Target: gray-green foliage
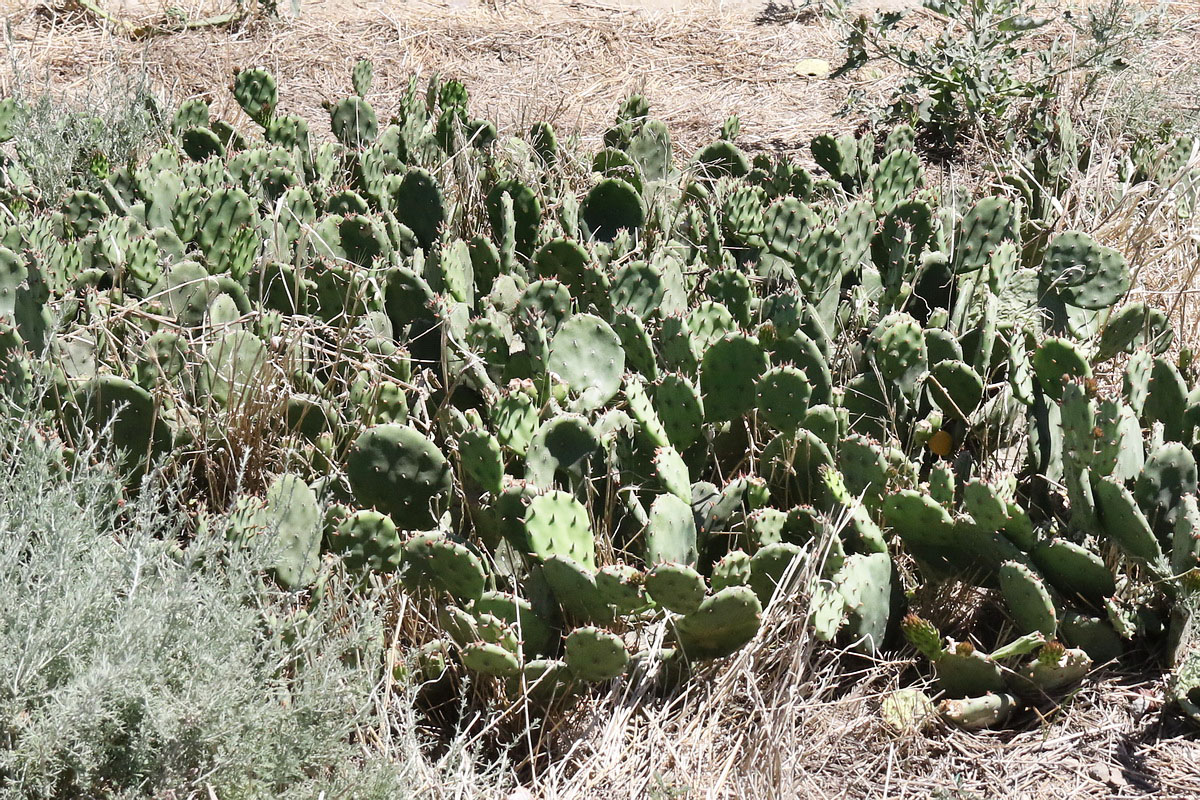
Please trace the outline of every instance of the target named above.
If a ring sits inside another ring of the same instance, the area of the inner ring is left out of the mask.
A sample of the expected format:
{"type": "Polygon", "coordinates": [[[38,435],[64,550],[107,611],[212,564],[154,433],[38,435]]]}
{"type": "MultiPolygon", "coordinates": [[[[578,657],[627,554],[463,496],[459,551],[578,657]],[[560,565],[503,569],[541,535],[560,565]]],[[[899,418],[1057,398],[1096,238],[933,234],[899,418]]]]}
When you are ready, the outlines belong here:
{"type": "Polygon", "coordinates": [[[142,158],[162,141],[166,132],[156,99],[146,84],[146,76],[111,70],[107,79],[92,84],[85,94],[64,100],[27,87],[12,97],[8,130],[12,136],[10,145],[16,152],[21,169],[20,181],[36,188],[39,195],[54,203],[67,189],[81,185],[95,189],[113,172],[142,158]]]}
{"type": "MultiPolygon", "coordinates": [[[[377,617],[368,602],[343,610],[351,599],[336,576],[326,583],[322,600],[299,608],[295,598],[261,581],[272,558],[268,540],[237,550],[226,543],[220,518],[184,543],[180,519],[161,510],[169,496],[148,488],[137,503],[119,506],[120,481],[104,468],[85,467],[65,474],[53,450],[5,422],[5,454],[0,483],[0,583],[8,602],[1,633],[0,675],[6,688],[0,715],[8,733],[0,750],[5,796],[30,798],[76,796],[127,798],[176,793],[259,798],[331,796],[377,798],[406,796],[437,779],[438,770],[457,771],[466,754],[458,744],[441,764],[420,757],[411,709],[403,703],[387,725],[397,739],[396,751],[364,750],[352,741],[356,731],[384,724],[373,716],[381,675],[377,617]]],[[[467,781],[460,787],[469,795],[491,780],[484,770],[475,790],[467,781]]]]}

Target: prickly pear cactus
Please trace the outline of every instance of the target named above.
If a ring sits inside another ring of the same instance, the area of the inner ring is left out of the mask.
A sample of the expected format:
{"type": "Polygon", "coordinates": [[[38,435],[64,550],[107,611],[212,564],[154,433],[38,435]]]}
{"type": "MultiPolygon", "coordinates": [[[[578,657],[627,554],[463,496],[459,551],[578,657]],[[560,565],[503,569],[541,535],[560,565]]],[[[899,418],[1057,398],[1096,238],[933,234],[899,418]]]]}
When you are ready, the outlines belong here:
{"type": "MultiPolygon", "coordinates": [[[[285,590],[306,590],[326,557],[365,588],[407,592],[414,611],[443,629],[428,665],[461,666],[501,691],[576,692],[663,660],[679,675],[695,662],[778,641],[759,629],[797,611],[818,640],[874,657],[914,647],[949,697],[937,713],[966,729],[1000,725],[1043,697],[1057,697],[1134,643],[1171,640],[1173,701],[1198,717],[1194,576],[1200,553],[1197,473],[1200,397],[1195,360],[1174,354],[1171,319],[1152,297],[1126,304],[1134,280],[1125,257],[1093,235],[1043,225],[1028,180],[1008,174],[952,197],[926,178],[912,129],[812,140],[813,171],[765,153],[747,157],[736,118],[685,163],[644,97],[627,100],[592,154],[539,121],[520,139],[473,115],[468,88],[456,80],[413,81],[382,121],[371,103],[373,67],[361,61],[351,71],[352,95],[328,103],[331,141],[310,136],[311,120],[281,113],[278,82],[262,67],[235,72],[232,98],[258,127],[246,132],[195,100],[170,115],[165,146],[132,165],[96,162],[94,176],[48,198],[20,182],[20,147],[5,156],[0,221],[0,399],[8,406],[45,410],[37,424],[75,448],[99,438],[114,447],[131,492],[153,467],[196,477],[246,540],[273,529],[279,552],[270,576],[285,590]],[[980,589],[978,615],[926,607],[945,582],[980,589]],[[234,495],[233,470],[265,496],[234,495]],[[314,507],[328,505],[320,540],[314,507]]],[[[0,140],[12,136],[23,108],[0,100],[0,140]]]]}

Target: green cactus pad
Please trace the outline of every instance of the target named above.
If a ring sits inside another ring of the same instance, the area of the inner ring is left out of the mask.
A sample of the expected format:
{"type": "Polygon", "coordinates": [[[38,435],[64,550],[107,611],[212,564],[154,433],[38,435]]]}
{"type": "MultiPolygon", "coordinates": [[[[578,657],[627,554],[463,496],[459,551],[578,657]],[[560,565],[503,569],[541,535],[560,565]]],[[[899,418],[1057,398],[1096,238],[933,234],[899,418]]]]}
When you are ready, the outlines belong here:
{"type": "Polygon", "coordinates": [[[648,319],[660,311],[665,293],[665,288],[661,271],[655,266],[643,261],[636,261],[625,265],[616,271],[609,292],[612,307],[617,310],[627,310],[642,319],[648,319]]]}
{"type": "Polygon", "coordinates": [[[763,606],[769,605],[783,581],[785,574],[794,561],[801,559],[806,555],[804,549],[794,544],[781,542],[763,547],[756,552],[750,561],[750,586],[763,606]]]}
{"type": "Polygon", "coordinates": [[[267,126],[278,102],[277,85],[272,75],[264,69],[254,68],[236,72],[232,89],[235,99],[248,116],[263,127],[267,126]]]}
{"type": "Polygon", "coordinates": [[[597,571],[595,577],[597,589],[604,604],[615,607],[619,614],[629,614],[647,605],[643,587],[644,576],[639,570],[627,564],[605,565],[597,571]]]}
{"type": "Polygon", "coordinates": [[[711,575],[712,590],[718,592],[726,588],[734,586],[749,586],[751,578],[751,556],[743,551],[739,550],[734,550],[722,557],[713,567],[711,575]]]}
{"type": "Polygon", "coordinates": [[[500,645],[481,642],[475,642],[462,647],[461,656],[463,665],[468,669],[474,672],[495,677],[507,677],[518,674],[521,669],[520,659],[500,645]]]}
{"type": "Polygon", "coordinates": [[[1021,681],[1016,688],[1022,693],[1035,694],[1057,691],[1077,683],[1090,671],[1093,661],[1084,650],[1073,648],[1064,648],[1059,642],[1048,642],[1041,650],[1036,658],[1019,672],[1021,681]]]}
{"type": "Polygon", "coordinates": [[[1122,548],[1128,556],[1142,561],[1153,569],[1164,565],[1162,549],[1148,521],[1129,490],[1110,478],[1099,478],[1092,481],[1092,489],[1103,534],[1122,548]]]}
{"type": "Polygon", "coordinates": [[[558,634],[545,619],[538,615],[529,600],[506,593],[489,591],[482,594],[473,607],[477,613],[491,615],[507,623],[517,633],[523,655],[528,659],[548,652],[558,634]]]}
{"type": "Polygon", "coordinates": [[[471,477],[482,488],[494,496],[498,495],[502,490],[502,479],[504,472],[503,457],[499,441],[488,431],[479,429],[465,431],[458,439],[459,460],[465,473],[471,477]]]}
{"type": "Polygon", "coordinates": [[[769,424],[782,431],[793,432],[801,425],[808,408],[808,401],[811,394],[811,387],[803,371],[791,366],[782,366],[767,370],[756,382],[756,397],[759,416],[769,424]]]}
{"type": "Polygon", "coordinates": [[[666,430],[645,390],[644,381],[638,376],[629,374],[625,382],[625,395],[629,411],[644,435],[656,448],[668,447],[670,443],[666,430]]]}
{"type": "Polygon", "coordinates": [[[527,691],[531,696],[545,700],[563,697],[569,695],[577,689],[577,682],[564,661],[556,659],[534,659],[526,662],[519,677],[509,678],[509,693],[512,697],[527,691]]]}
{"type": "Polygon", "coordinates": [[[683,501],[689,501],[691,496],[691,483],[688,468],[680,454],[668,445],[657,448],[652,459],[654,474],[657,484],[683,501]]]}
{"type": "Polygon", "coordinates": [[[1169,347],[1175,338],[1169,319],[1161,310],[1150,307],[1142,302],[1132,302],[1115,311],[1102,329],[1096,356],[1096,361],[1105,361],[1121,353],[1127,353],[1139,348],[1147,348],[1151,353],[1159,354],[1169,347]]]}
{"type": "Polygon", "coordinates": [[[1015,239],[1016,214],[1011,202],[1004,198],[990,197],[979,201],[967,211],[958,226],[954,262],[955,271],[959,273],[976,271],[990,262],[992,253],[1002,242],[1015,239]]]}
{"type": "Polygon", "coordinates": [[[710,421],[724,421],[738,418],[753,408],[755,400],[755,385],[758,379],[768,367],[767,357],[756,338],[735,332],[719,339],[704,353],[700,377],[706,415],[710,421]]]}
{"type": "Polygon", "coordinates": [[[908,314],[894,314],[881,321],[873,335],[875,361],[884,380],[895,384],[904,394],[911,395],[928,367],[928,353],[923,329],[919,323],[908,314]]]}
{"type": "Polygon", "coordinates": [[[655,380],[657,376],[657,366],[650,337],[641,318],[632,312],[625,310],[613,315],[612,326],[621,341],[629,368],[641,374],[649,380],[655,380]]]}
{"type": "Polygon", "coordinates": [[[865,654],[873,655],[882,650],[892,615],[891,600],[894,568],[890,557],[887,552],[855,553],[847,557],[838,575],[838,589],[844,600],[849,616],[848,635],[854,639],[856,649],[865,654]]]}
{"type": "Polygon", "coordinates": [[[634,187],[620,178],[603,178],[589,191],[581,206],[581,219],[587,226],[593,237],[601,241],[612,241],[622,229],[635,234],[639,232],[646,222],[646,211],[641,198],[634,187]]]}
{"type": "Polygon", "coordinates": [[[566,321],[555,335],[551,345],[548,369],[560,375],[574,392],[578,393],[580,407],[589,410],[600,407],[614,396],[620,388],[625,365],[625,355],[618,336],[606,322],[590,314],[578,314],[566,321]]]}
{"type": "Polygon", "coordinates": [[[702,434],[704,414],[699,392],[692,381],[678,373],[669,373],[662,376],[654,387],[654,406],[669,443],[678,450],[685,450],[697,441],[702,434]]]}
{"type": "Polygon", "coordinates": [[[101,375],[90,379],[75,391],[73,401],[67,411],[68,417],[95,433],[107,429],[112,445],[121,455],[119,463],[123,471],[131,481],[136,481],[151,461],[169,451],[171,444],[171,432],[165,419],[160,416],[153,398],[145,389],[128,380],[112,375],[101,375]]]}
{"type": "Polygon", "coordinates": [[[1171,441],[1160,446],[1146,459],[1143,468],[1134,485],[1133,496],[1161,542],[1167,543],[1172,537],[1182,498],[1197,493],[1198,485],[1197,462],[1191,450],[1179,442],[1171,441]]]}
{"type": "Polygon", "coordinates": [[[562,415],[549,420],[540,427],[531,440],[526,452],[526,478],[532,485],[546,489],[554,488],[561,482],[555,479],[560,475],[572,486],[581,484],[590,473],[589,466],[593,458],[599,455],[601,448],[601,441],[595,430],[581,415],[562,415]]]}
{"type": "Polygon", "coordinates": [[[967,643],[955,644],[951,642],[935,662],[938,685],[948,696],[954,698],[975,697],[986,693],[1003,691],[1006,686],[1005,678],[999,664],[986,654],[979,651],[967,643]]]}
{"type": "Polygon", "coordinates": [[[629,660],[629,653],[621,639],[613,634],[595,627],[577,628],[565,638],[565,662],[573,674],[580,679],[591,682],[598,682],[615,678],[623,673],[629,660]]]}
{"type": "Polygon", "coordinates": [[[1075,344],[1065,339],[1052,337],[1042,341],[1033,357],[1034,372],[1047,395],[1056,400],[1061,400],[1064,380],[1086,379],[1091,377],[1092,371],[1087,359],[1075,344]]]}
{"type": "Polygon", "coordinates": [[[689,566],[682,564],[660,563],[645,576],[645,589],[656,604],[674,613],[687,615],[696,611],[705,597],[707,588],[703,577],[689,566]]]}
{"type": "Polygon", "coordinates": [[[1002,693],[991,693],[980,696],[958,699],[947,699],[938,704],[937,710],[941,718],[959,728],[970,731],[1003,725],[1007,721],[1018,706],[1016,698],[1011,695],[1002,693]]]}
{"type": "Polygon", "coordinates": [[[1131,279],[1124,257],[1116,251],[1098,244],[1087,234],[1076,232],[1058,234],[1047,246],[1041,269],[1042,284],[1055,293],[1067,304],[1089,310],[1107,309],[1115,305],[1130,288],[1131,279]]]}
{"type": "Polygon", "coordinates": [[[1183,575],[1200,566],[1200,508],[1194,495],[1188,495],[1181,498],[1176,514],[1171,543],[1170,570],[1173,575],[1183,575]]]}
{"type": "Polygon", "coordinates": [[[340,142],[350,148],[363,148],[371,144],[378,135],[378,123],[376,115],[372,107],[360,97],[356,96],[344,99],[329,107],[331,130],[340,142]]]}
{"type": "Polygon", "coordinates": [[[1111,572],[1101,558],[1083,546],[1061,539],[1052,539],[1038,544],[1030,553],[1039,570],[1058,592],[1069,598],[1080,598],[1089,603],[1099,603],[1116,592],[1116,586],[1111,572]]]}
{"type": "Polygon", "coordinates": [[[730,586],[717,591],[704,599],[696,611],[676,620],[676,636],[680,646],[689,659],[717,658],[732,654],[752,640],[757,633],[761,620],[762,606],[754,592],[747,586],[730,586]]]}
{"type": "Polygon", "coordinates": [[[525,511],[524,522],[530,552],[542,559],[557,555],[566,556],[576,560],[590,570],[595,569],[595,544],[587,509],[569,493],[554,490],[533,498],[525,511]]]}
{"type": "Polygon", "coordinates": [[[416,236],[421,247],[428,249],[437,241],[440,230],[445,221],[446,213],[441,187],[435,177],[425,170],[413,167],[407,171],[390,195],[391,210],[398,221],[408,227],[416,236]]]}
{"type": "Polygon", "coordinates": [[[568,615],[578,621],[604,622],[611,619],[613,614],[601,597],[596,584],[595,571],[566,556],[553,555],[544,559],[542,565],[542,574],[559,604],[568,615]]]}
{"type": "Polygon", "coordinates": [[[538,429],[539,410],[532,389],[517,383],[503,392],[491,408],[491,415],[498,439],[501,445],[520,455],[524,455],[538,429]]]}
{"type": "Polygon", "coordinates": [[[332,549],[341,555],[347,570],[353,573],[366,572],[393,572],[401,566],[404,549],[395,524],[390,517],[375,511],[360,510],[352,513],[338,523],[330,539],[332,549]]]}
{"type": "Polygon", "coordinates": [[[385,424],[365,430],[355,441],[348,456],[346,467],[351,486],[358,501],[366,506],[372,506],[414,528],[428,527],[434,520],[431,504],[450,492],[452,481],[452,474],[449,464],[437,446],[414,428],[397,424],[385,424]]]}
{"type": "Polygon", "coordinates": [[[695,519],[690,505],[673,494],[666,494],[656,497],[650,508],[648,525],[646,531],[644,558],[646,563],[652,565],[662,562],[671,562],[683,564],[694,564],[697,557],[697,535],[695,519]]]}
{"type": "Polygon", "coordinates": [[[978,408],[983,396],[983,381],[977,372],[963,361],[942,361],[932,367],[926,381],[932,401],[948,416],[960,419],[967,419],[978,408]]]}
{"type": "Polygon", "coordinates": [[[1019,633],[1039,632],[1049,639],[1054,636],[1057,628],[1057,617],[1053,600],[1039,576],[1027,566],[1014,562],[1005,562],[1000,568],[998,574],[1000,588],[1019,633]]]}
{"type": "Polygon", "coordinates": [[[486,576],[482,562],[476,554],[467,546],[449,539],[444,533],[433,532],[416,535],[404,543],[404,576],[406,583],[412,582],[431,586],[436,590],[447,592],[456,599],[469,601],[479,599],[485,587],[486,576]]]}

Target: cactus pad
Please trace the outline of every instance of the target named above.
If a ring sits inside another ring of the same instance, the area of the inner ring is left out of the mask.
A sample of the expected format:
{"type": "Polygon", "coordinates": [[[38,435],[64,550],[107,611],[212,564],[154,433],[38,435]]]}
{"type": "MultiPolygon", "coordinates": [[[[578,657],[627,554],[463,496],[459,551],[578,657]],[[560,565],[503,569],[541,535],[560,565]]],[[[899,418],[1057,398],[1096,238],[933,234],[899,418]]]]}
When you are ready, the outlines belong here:
{"type": "Polygon", "coordinates": [[[585,681],[598,682],[615,678],[623,673],[629,660],[629,653],[621,639],[613,634],[595,627],[585,627],[574,630],[567,637],[565,643],[565,661],[572,674],[585,681]]]}
{"type": "Polygon", "coordinates": [[[428,527],[434,519],[431,504],[450,492],[452,479],[450,466],[437,446],[414,428],[397,424],[385,424],[365,430],[354,442],[347,460],[347,472],[356,497],[364,506],[372,506],[415,528],[428,527]]]}

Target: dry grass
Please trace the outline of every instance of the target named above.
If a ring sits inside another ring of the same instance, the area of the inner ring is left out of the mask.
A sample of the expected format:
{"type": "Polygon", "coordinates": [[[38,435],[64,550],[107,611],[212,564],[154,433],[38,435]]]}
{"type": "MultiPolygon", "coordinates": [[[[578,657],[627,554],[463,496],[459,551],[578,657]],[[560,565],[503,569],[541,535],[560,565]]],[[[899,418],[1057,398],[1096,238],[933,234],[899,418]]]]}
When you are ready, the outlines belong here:
{"type": "Polygon", "coordinates": [[[86,14],[40,6],[13,15],[14,53],[35,81],[47,80],[56,90],[69,90],[115,59],[130,69],[146,69],[153,84],[169,89],[176,98],[211,95],[216,111],[229,120],[242,118],[227,92],[212,91],[227,84],[234,68],[262,63],[280,79],[282,109],[316,120],[326,117],[319,104],[349,93],[348,71],[356,58],[373,60],[376,77],[372,100],[383,117],[396,107],[411,74],[437,72],[463,80],[470,88],[474,110],[513,132],[546,118],[567,131],[583,131],[598,138],[625,95],[638,90],[649,98],[654,114],[669,124],[678,144],[687,152],[712,139],[722,120],[733,113],[742,117],[746,147],[800,151],[816,133],[852,125],[832,118],[844,89],[829,82],[810,81],[793,70],[797,60],[815,55],[836,60],[836,32],[817,21],[757,26],[752,15],[704,8],[665,13],[578,3],[560,6],[447,9],[438,7],[353,9],[338,19],[319,6],[291,20],[255,21],[235,31],[200,30],[135,43],[111,33],[86,14]]]}
{"type": "Polygon", "coordinates": [[[774,613],[756,645],[694,686],[670,708],[657,710],[629,701],[636,688],[618,691],[592,709],[594,725],[536,786],[541,797],[868,798],[974,798],[1193,797],[1200,793],[1200,771],[1193,762],[1195,744],[1180,737],[1173,721],[1161,719],[1161,686],[1142,683],[1132,674],[1110,671],[1099,674],[1065,704],[1030,712],[1020,731],[966,733],[937,726],[923,733],[896,733],[876,714],[880,697],[911,677],[912,661],[865,663],[847,669],[847,659],[827,650],[816,656],[792,613],[774,613]]]}
{"type": "Polygon", "coordinates": [[[806,798],[1110,798],[1151,796],[1181,799],[1200,796],[1200,766],[1195,761],[1196,745],[1173,718],[1163,715],[1162,684],[1144,678],[1151,670],[1136,664],[1099,670],[1074,694],[1026,711],[1013,730],[966,733],[936,724],[923,732],[897,732],[881,720],[877,709],[884,694],[917,678],[914,660],[875,661],[816,646],[804,624],[806,604],[794,594],[770,607],[757,642],[729,660],[711,668],[669,704],[653,702],[646,684],[621,685],[580,713],[581,724],[570,729],[555,762],[532,781],[537,797],[546,798],[806,798]]]}

